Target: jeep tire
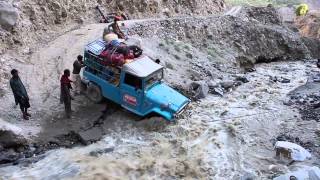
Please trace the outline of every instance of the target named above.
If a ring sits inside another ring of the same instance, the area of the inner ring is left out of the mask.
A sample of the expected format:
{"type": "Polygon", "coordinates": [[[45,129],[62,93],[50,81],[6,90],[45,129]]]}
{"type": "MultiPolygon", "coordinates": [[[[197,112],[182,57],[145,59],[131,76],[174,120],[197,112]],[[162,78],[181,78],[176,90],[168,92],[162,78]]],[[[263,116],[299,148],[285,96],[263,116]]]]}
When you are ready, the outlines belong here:
{"type": "Polygon", "coordinates": [[[96,103],[100,103],[103,99],[102,93],[100,87],[96,85],[93,83],[89,83],[87,91],[88,98],[92,101],[96,103]]]}

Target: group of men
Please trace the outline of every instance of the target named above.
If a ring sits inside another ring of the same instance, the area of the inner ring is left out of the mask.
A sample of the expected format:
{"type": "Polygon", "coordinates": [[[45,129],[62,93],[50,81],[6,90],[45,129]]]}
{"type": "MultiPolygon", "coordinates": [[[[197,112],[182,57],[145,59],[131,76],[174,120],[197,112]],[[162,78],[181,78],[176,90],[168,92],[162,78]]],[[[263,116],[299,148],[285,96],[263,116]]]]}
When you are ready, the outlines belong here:
{"type": "MultiPolygon", "coordinates": [[[[73,64],[72,80],[69,79],[71,74],[70,70],[69,69],[65,69],[63,74],[60,80],[61,89],[60,96],[60,102],[64,104],[65,108],[66,116],[67,118],[71,118],[71,100],[73,100],[74,99],[71,93],[71,90],[74,90],[74,95],[79,95],[81,91],[81,80],[80,73],[81,69],[85,66],[83,60],[83,56],[79,55],[76,60],[73,64]],[[70,84],[72,83],[73,85],[70,84]]],[[[28,109],[30,108],[29,97],[25,87],[20,78],[18,70],[14,69],[12,70],[11,71],[12,77],[10,80],[10,85],[14,96],[15,102],[15,104],[20,106],[21,111],[23,115],[23,119],[28,120],[31,116],[29,112],[28,114],[28,109]]]]}
{"type": "MultiPolygon", "coordinates": [[[[85,66],[83,60],[83,56],[79,55],[74,63],[73,62],[72,80],[70,79],[71,73],[69,69],[65,69],[62,76],[60,80],[61,89],[60,96],[60,101],[65,107],[66,117],[71,119],[71,112],[72,114],[71,105],[71,100],[75,99],[71,93],[71,90],[73,90],[75,95],[79,95],[81,90],[81,80],[80,73],[81,69],[85,66]]],[[[16,105],[19,105],[23,115],[24,120],[28,120],[32,116],[28,112],[29,107],[30,109],[29,97],[25,87],[20,78],[18,70],[14,69],[11,71],[12,77],[10,80],[10,85],[12,89],[16,105]]],[[[114,16],[114,22],[105,29],[103,36],[109,33],[114,33],[118,37],[122,39],[126,38],[124,34],[120,29],[117,23],[121,20],[121,16],[114,16]]],[[[127,48],[117,48],[121,50],[125,49],[127,53],[127,48]]]]}
{"type": "Polygon", "coordinates": [[[71,90],[73,89],[75,95],[79,95],[81,91],[81,80],[80,73],[81,69],[85,66],[83,62],[83,57],[84,56],[80,55],[76,58],[78,59],[73,63],[72,80],[69,79],[71,74],[70,70],[69,69],[65,69],[63,74],[60,80],[61,87],[60,100],[61,104],[64,104],[67,118],[71,118],[71,112],[72,114],[71,107],[71,100],[73,100],[74,99],[72,95],[71,94],[71,90]],[[73,83],[73,87],[72,87],[71,83],[73,83]]]}

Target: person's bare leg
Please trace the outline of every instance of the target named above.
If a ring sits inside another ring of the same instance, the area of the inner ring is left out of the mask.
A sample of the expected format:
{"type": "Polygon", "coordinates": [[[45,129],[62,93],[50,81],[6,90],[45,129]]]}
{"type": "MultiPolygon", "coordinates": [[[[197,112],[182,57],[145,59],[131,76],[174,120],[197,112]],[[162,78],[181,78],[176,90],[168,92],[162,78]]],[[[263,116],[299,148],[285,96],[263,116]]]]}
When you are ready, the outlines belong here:
{"type": "Polygon", "coordinates": [[[25,112],[27,116],[31,117],[31,114],[27,112],[28,110],[28,108],[25,108],[25,112]]]}
{"type": "Polygon", "coordinates": [[[23,117],[25,120],[29,120],[29,116],[28,118],[26,108],[20,106],[20,108],[23,114],[23,117]]]}

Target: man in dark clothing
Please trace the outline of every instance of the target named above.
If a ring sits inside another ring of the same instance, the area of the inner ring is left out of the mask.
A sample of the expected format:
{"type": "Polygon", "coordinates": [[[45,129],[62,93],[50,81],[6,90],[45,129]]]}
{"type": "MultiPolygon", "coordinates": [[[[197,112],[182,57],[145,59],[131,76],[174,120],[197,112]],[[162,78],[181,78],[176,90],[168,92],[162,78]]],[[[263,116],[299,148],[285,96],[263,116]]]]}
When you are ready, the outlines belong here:
{"type": "Polygon", "coordinates": [[[117,34],[120,39],[126,39],[126,36],[125,35],[121,30],[118,24],[118,21],[122,20],[121,19],[121,17],[119,16],[114,16],[114,22],[104,29],[103,36],[104,37],[105,35],[110,33],[111,32],[115,33],[116,34],[117,34]]]}
{"type": "Polygon", "coordinates": [[[16,105],[20,104],[20,108],[23,114],[23,118],[26,120],[29,120],[29,116],[30,118],[31,116],[27,111],[28,108],[30,108],[29,99],[27,92],[18,74],[18,72],[15,68],[11,71],[12,77],[10,80],[10,85],[13,92],[16,105]]]}
{"type": "Polygon", "coordinates": [[[60,100],[65,106],[65,110],[67,118],[71,118],[71,100],[73,99],[71,95],[70,90],[72,89],[71,82],[73,82],[69,79],[70,75],[70,70],[66,69],[65,71],[64,69],[64,74],[62,76],[60,81],[61,85],[61,91],[60,100]]]}
{"type": "Polygon", "coordinates": [[[80,55],[76,58],[78,59],[73,63],[73,74],[72,78],[74,83],[74,86],[75,94],[80,94],[81,88],[81,80],[80,73],[81,69],[85,66],[83,62],[83,57],[84,56],[80,55]]]}

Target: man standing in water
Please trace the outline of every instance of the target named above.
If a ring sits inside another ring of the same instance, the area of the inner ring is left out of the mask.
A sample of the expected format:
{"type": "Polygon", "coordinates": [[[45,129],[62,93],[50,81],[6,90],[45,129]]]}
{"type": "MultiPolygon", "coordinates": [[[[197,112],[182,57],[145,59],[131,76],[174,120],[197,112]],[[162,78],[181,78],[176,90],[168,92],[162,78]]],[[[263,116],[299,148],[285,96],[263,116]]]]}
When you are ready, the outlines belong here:
{"type": "Polygon", "coordinates": [[[80,73],[81,69],[85,66],[83,62],[83,57],[84,56],[80,55],[76,58],[78,59],[73,63],[73,74],[72,78],[74,82],[74,86],[75,94],[80,94],[81,88],[81,80],[80,73]]]}
{"type": "Polygon", "coordinates": [[[60,81],[61,85],[61,89],[60,102],[64,104],[65,106],[65,110],[67,118],[71,118],[71,100],[74,98],[72,98],[70,90],[72,89],[71,82],[73,82],[69,79],[70,75],[70,71],[69,69],[65,69],[60,81]]]}
{"type": "Polygon", "coordinates": [[[18,70],[14,69],[12,70],[11,71],[12,77],[10,80],[10,84],[14,97],[16,105],[20,104],[20,108],[23,114],[23,118],[26,120],[29,120],[29,116],[30,118],[31,116],[27,111],[28,108],[30,108],[29,98],[26,90],[18,74],[18,70]]]}

